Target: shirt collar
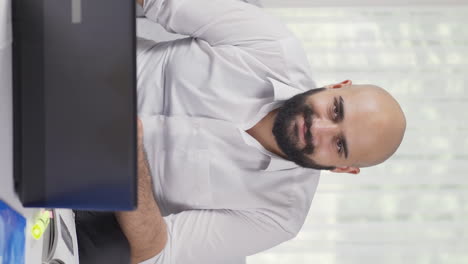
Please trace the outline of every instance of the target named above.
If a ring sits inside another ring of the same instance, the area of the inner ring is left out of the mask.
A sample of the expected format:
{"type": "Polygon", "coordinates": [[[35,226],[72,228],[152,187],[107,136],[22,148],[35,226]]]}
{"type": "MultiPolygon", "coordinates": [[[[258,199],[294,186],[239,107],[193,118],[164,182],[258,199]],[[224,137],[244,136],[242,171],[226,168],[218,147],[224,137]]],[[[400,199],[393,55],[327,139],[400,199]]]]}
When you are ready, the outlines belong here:
{"type": "Polygon", "coordinates": [[[274,92],[273,101],[262,106],[255,117],[254,117],[241,126],[246,130],[252,127],[258,122],[267,114],[277,108],[281,106],[285,101],[298,94],[304,92],[304,91],[286,84],[277,80],[267,77],[268,80],[271,84],[274,92]]]}
{"type": "Polygon", "coordinates": [[[249,145],[255,147],[263,153],[269,157],[269,161],[268,166],[263,170],[266,171],[275,171],[291,169],[299,167],[298,165],[291,161],[285,159],[267,150],[254,138],[242,129],[239,129],[240,132],[244,141],[245,142],[249,145]]]}
{"type": "Polygon", "coordinates": [[[291,86],[277,80],[268,77],[268,79],[272,85],[274,90],[274,102],[283,101],[284,101],[300,93],[305,92],[300,89],[291,86]]]}
{"type": "Polygon", "coordinates": [[[292,169],[300,167],[298,165],[291,161],[287,160],[272,153],[270,153],[270,161],[265,171],[275,171],[292,169]]]}
{"type": "MultiPolygon", "coordinates": [[[[274,79],[268,77],[268,79],[272,85],[274,90],[274,98],[273,102],[263,106],[259,112],[259,114],[263,116],[267,113],[280,106],[283,102],[300,93],[305,92],[300,89],[296,88],[274,79]]],[[[256,140],[246,132],[240,129],[243,138],[246,143],[252,146],[254,146],[268,156],[269,156],[270,160],[269,165],[263,170],[268,171],[274,171],[285,170],[289,169],[298,168],[299,166],[293,162],[285,159],[275,154],[268,151],[256,140]]]]}

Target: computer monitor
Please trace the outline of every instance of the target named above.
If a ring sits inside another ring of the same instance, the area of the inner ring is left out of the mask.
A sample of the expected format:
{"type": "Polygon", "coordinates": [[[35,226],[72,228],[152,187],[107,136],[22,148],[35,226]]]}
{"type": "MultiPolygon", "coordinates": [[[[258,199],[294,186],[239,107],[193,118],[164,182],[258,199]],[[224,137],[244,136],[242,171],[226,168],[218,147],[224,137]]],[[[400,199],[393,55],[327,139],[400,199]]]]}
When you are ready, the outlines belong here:
{"type": "Polygon", "coordinates": [[[13,36],[14,174],[17,194],[25,207],[69,208],[104,211],[127,210],[135,208],[137,196],[137,181],[136,70],[136,37],[135,2],[130,0],[16,0],[12,2],[13,36]]]}

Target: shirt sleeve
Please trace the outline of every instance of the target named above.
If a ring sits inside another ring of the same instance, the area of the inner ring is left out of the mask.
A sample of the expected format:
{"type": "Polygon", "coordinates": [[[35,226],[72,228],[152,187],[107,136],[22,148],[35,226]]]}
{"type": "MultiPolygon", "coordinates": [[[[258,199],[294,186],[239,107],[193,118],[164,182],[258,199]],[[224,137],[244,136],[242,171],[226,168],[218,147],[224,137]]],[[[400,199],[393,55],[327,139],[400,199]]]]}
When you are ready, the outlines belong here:
{"type": "Polygon", "coordinates": [[[246,256],[254,254],[272,247],[293,237],[291,233],[284,231],[278,224],[265,214],[260,213],[228,210],[191,210],[163,217],[167,225],[168,235],[168,240],[166,246],[163,251],[156,256],[139,264],[170,264],[183,263],[188,264],[193,263],[216,264],[220,263],[239,264],[244,264],[246,256]]]}
{"type": "Polygon", "coordinates": [[[160,24],[169,32],[187,35],[207,41],[211,46],[224,45],[230,45],[254,47],[263,43],[290,37],[292,34],[283,23],[256,6],[235,0],[145,0],[144,7],[144,11],[147,18],[160,24]]]}

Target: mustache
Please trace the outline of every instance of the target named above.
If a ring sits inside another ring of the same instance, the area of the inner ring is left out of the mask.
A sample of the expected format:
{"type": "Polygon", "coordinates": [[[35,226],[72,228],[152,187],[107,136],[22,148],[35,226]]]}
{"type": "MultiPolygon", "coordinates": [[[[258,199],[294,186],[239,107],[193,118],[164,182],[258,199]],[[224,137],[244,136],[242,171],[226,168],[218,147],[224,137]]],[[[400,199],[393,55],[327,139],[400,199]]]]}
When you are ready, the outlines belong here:
{"type": "Polygon", "coordinates": [[[311,154],[314,152],[313,137],[311,130],[313,119],[312,120],[313,113],[312,109],[309,107],[305,107],[303,110],[303,116],[305,123],[306,128],[305,139],[306,146],[302,149],[302,152],[306,154],[311,154]]]}

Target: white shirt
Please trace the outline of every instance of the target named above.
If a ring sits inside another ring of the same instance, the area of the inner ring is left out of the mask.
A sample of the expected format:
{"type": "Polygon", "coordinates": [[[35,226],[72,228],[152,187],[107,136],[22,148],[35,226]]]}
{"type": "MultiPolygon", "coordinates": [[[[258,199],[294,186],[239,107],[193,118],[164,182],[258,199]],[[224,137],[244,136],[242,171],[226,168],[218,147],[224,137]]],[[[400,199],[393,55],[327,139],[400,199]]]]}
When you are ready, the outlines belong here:
{"type": "Polygon", "coordinates": [[[144,12],[148,18],[159,23],[168,31],[191,36],[185,39],[159,43],[147,40],[138,40],[138,111],[144,127],[144,143],[154,181],[155,195],[168,228],[168,242],[162,253],[143,263],[174,264],[185,263],[245,263],[245,257],[272,247],[294,237],[303,225],[319,180],[319,171],[300,167],[269,152],[245,131],[291,96],[316,87],[312,79],[305,54],[298,40],[279,22],[257,7],[235,0],[145,0],[144,12]]]}

